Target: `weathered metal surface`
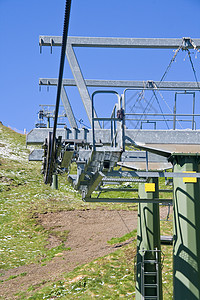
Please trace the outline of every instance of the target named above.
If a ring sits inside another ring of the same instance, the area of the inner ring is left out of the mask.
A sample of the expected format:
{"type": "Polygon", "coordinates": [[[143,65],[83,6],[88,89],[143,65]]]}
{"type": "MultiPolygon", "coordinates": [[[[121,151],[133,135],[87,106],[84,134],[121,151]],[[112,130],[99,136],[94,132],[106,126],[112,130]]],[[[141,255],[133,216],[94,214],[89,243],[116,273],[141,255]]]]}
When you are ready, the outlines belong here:
{"type": "Polygon", "coordinates": [[[74,128],[78,128],[74,115],[72,110],[71,105],[67,96],[67,94],[62,84],[61,93],[61,97],[65,111],[71,127],[74,128]]]}
{"type": "MultiPolygon", "coordinates": [[[[146,152],[144,151],[126,151],[122,154],[121,159],[121,161],[117,163],[119,166],[124,167],[135,170],[146,170],[147,166],[146,159],[146,152]]],[[[159,171],[168,169],[172,167],[172,164],[166,159],[168,158],[158,155],[148,152],[148,170],[155,170],[159,171]]]]}
{"type": "MultiPolygon", "coordinates": [[[[116,171],[108,172],[106,174],[105,179],[107,178],[108,180],[112,178],[116,178],[116,180],[119,178],[127,178],[127,180],[130,179],[130,181],[131,181],[133,177],[152,178],[156,177],[175,178],[183,178],[187,176],[187,177],[200,178],[200,173],[187,173],[187,174],[179,172],[165,172],[159,171],[161,172],[151,171],[124,171],[118,170],[120,171],[116,171]]],[[[176,153],[175,155],[177,155],[176,153]]]]}
{"type": "MultiPolygon", "coordinates": [[[[138,188],[122,187],[116,188],[104,187],[100,187],[99,186],[98,191],[116,191],[131,192],[138,192],[138,188]]],[[[159,192],[166,193],[171,193],[174,191],[171,189],[159,189],[159,192]]]]}
{"type": "MultiPolygon", "coordinates": [[[[119,48],[145,48],[166,49],[176,49],[183,45],[183,38],[124,38],[102,37],[68,37],[68,42],[75,47],[96,47],[119,48]]],[[[62,36],[39,36],[39,46],[61,46],[62,42],[62,36]]],[[[200,48],[200,39],[192,39],[196,46],[200,48]]],[[[188,48],[194,48],[191,44],[188,48]]]]}
{"type": "Polygon", "coordinates": [[[164,245],[172,245],[173,243],[173,236],[162,236],[161,234],[160,238],[161,240],[161,244],[164,245]]]}
{"type": "MultiPolygon", "coordinates": [[[[77,174],[76,178],[69,177],[69,180],[74,183],[74,187],[83,193],[83,198],[89,197],[92,193],[98,186],[101,182],[104,176],[103,172],[107,172],[111,170],[116,164],[119,160],[121,155],[121,151],[113,150],[112,148],[105,150],[90,151],[86,152],[87,158],[77,160],[77,174]]],[[[82,155],[85,153],[83,151],[82,155]]]]}
{"type": "Polygon", "coordinates": [[[172,202],[172,200],[170,199],[162,199],[154,198],[156,199],[138,198],[103,198],[84,198],[85,203],[86,202],[97,203],[95,202],[104,203],[154,203],[158,204],[161,203],[165,205],[171,204],[172,202]]]}
{"type": "Polygon", "coordinates": [[[73,155],[74,151],[65,151],[63,155],[63,157],[61,163],[61,168],[68,168],[71,163],[71,162],[73,155]]]}
{"type": "Polygon", "coordinates": [[[58,188],[58,175],[57,174],[53,174],[52,177],[52,181],[51,188],[57,190],[58,188]]]}
{"type": "Polygon", "coordinates": [[[44,150],[42,149],[34,149],[29,155],[29,161],[41,161],[43,160],[44,150]]]}
{"type": "MultiPolygon", "coordinates": [[[[199,90],[200,82],[186,82],[182,81],[178,82],[174,81],[170,82],[164,81],[165,82],[153,81],[141,81],[119,80],[105,80],[89,79],[85,79],[85,85],[89,87],[112,87],[121,88],[142,89],[148,90],[155,89],[159,88],[159,90],[175,90],[192,91],[199,90]]],[[[53,78],[40,78],[39,81],[39,85],[50,86],[57,86],[58,80],[53,78]]],[[[76,86],[76,81],[73,79],[63,79],[63,83],[62,81],[63,86],[76,86]]]]}
{"type": "Polygon", "coordinates": [[[200,144],[200,130],[142,130],[126,129],[125,132],[126,143],[128,144],[129,143],[128,139],[130,139],[136,143],[141,142],[139,143],[155,145],[156,144],[178,144],[182,145],[187,144],[192,144],[196,145],[200,144]]]}
{"type": "Polygon", "coordinates": [[[147,201],[152,201],[159,197],[159,189],[158,178],[151,178],[150,183],[155,183],[155,192],[145,192],[145,184],[141,183],[139,185],[139,194],[140,198],[146,198],[146,204],[138,204],[138,216],[137,239],[137,263],[136,286],[136,300],[144,299],[148,299],[148,296],[153,296],[158,300],[162,300],[162,287],[161,258],[160,227],[160,223],[159,204],[151,203],[147,201]],[[152,274],[150,278],[149,272],[152,272],[153,276],[152,274]]]}
{"type": "MultiPolygon", "coordinates": [[[[146,160],[146,152],[144,151],[126,151],[122,153],[121,160],[122,163],[137,162],[145,162],[146,160]]],[[[158,155],[152,153],[148,153],[148,162],[167,162],[167,159],[164,157],[160,157],[162,156],[158,155]]]]}
{"type": "MultiPolygon", "coordinates": [[[[146,143],[143,148],[146,147],[147,150],[148,148],[150,152],[152,148],[153,149],[160,151],[171,153],[183,153],[187,154],[192,153],[200,153],[200,144],[192,144],[194,143],[188,144],[176,144],[178,143],[170,144],[150,144],[146,143]]],[[[192,141],[195,142],[197,141],[192,141]]],[[[137,142],[136,143],[137,145],[137,142]]]]}
{"type": "MultiPolygon", "coordinates": [[[[166,144],[170,144],[170,152],[174,152],[172,150],[173,145],[200,145],[200,130],[143,130],[129,129],[125,129],[125,144],[128,145],[136,143],[139,145],[139,143],[146,144],[153,146],[153,145],[157,144],[156,147],[160,145],[166,144]]],[[[49,131],[52,131],[52,129],[44,128],[35,128],[27,134],[27,144],[42,144],[47,136],[49,131]]],[[[96,129],[95,132],[96,140],[97,144],[100,140],[104,144],[109,144],[111,140],[110,135],[110,129],[96,129]]],[[[76,130],[77,139],[85,140],[89,143],[92,143],[92,129],[82,129],[84,128],[76,130]]],[[[68,128],[64,129],[58,128],[57,131],[57,136],[62,136],[62,140],[65,139],[74,139],[74,131],[72,128],[68,128]]],[[[118,135],[117,138],[118,141],[118,135]]]]}
{"type": "MultiPolygon", "coordinates": [[[[174,178],[174,232],[173,255],[173,260],[174,264],[173,275],[174,280],[173,285],[174,295],[174,299],[186,299],[195,300],[200,299],[200,238],[199,240],[200,232],[200,217],[199,219],[200,203],[199,199],[200,191],[200,182],[198,178],[197,183],[184,183],[182,178],[174,178]]],[[[173,157],[174,171],[177,172],[193,171],[198,172],[200,163],[200,155],[179,155],[175,154],[173,157]]]]}
{"type": "MultiPolygon", "coordinates": [[[[66,51],[66,53],[70,67],[76,83],[76,85],[78,89],[86,112],[91,125],[92,125],[92,108],[91,99],[87,88],[77,59],[73,49],[71,45],[68,45],[66,51]]],[[[99,122],[95,122],[95,128],[100,128],[99,122]]],[[[95,117],[97,117],[96,113],[95,112],[95,117]]]]}
{"type": "Polygon", "coordinates": [[[88,197],[90,197],[92,193],[98,186],[101,182],[104,175],[100,172],[96,172],[90,179],[88,183],[86,188],[85,189],[83,188],[82,194],[83,200],[88,197]]]}
{"type": "MultiPolygon", "coordinates": [[[[125,163],[121,162],[118,162],[118,165],[122,167],[125,167],[129,169],[138,170],[145,170],[146,168],[146,162],[129,162],[125,163]]],[[[170,163],[158,162],[154,162],[156,163],[149,162],[148,165],[148,170],[155,170],[159,171],[168,169],[172,168],[172,164],[170,163]]]]}

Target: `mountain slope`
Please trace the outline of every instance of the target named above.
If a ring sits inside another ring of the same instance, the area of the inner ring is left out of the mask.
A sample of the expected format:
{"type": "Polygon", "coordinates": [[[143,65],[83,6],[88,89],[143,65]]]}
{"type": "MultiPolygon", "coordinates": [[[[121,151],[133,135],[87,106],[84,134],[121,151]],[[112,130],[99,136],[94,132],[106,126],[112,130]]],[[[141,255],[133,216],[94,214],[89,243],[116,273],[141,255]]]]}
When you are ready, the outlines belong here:
{"type": "MultiPolygon", "coordinates": [[[[81,197],[71,187],[68,183],[65,176],[59,178],[59,190],[52,190],[48,185],[44,185],[42,177],[40,173],[41,163],[28,162],[28,154],[30,150],[25,147],[25,136],[14,131],[0,124],[0,245],[0,298],[5,299],[33,299],[53,299],[57,298],[68,299],[90,299],[98,294],[100,298],[107,297],[112,294],[113,299],[120,297],[133,300],[134,292],[134,284],[133,280],[134,268],[134,257],[136,250],[136,231],[130,232],[137,226],[137,214],[135,205],[89,204],[82,202],[81,197]],[[120,237],[127,233],[123,239],[115,239],[115,244],[108,245],[107,240],[120,237]],[[105,257],[94,260],[95,258],[116,251],[116,252],[105,257]],[[89,262],[73,271],[74,267],[89,262]],[[63,274],[70,271],[71,273],[63,274]]],[[[170,279],[171,261],[169,256],[165,269],[164,277],[168,290],[170,285],[170,279]]],[[[171,231],[171,222],[165,225],[165,231],[171,231]]],[[[171,251],[169,247],[165,251],[171,251]]]]}

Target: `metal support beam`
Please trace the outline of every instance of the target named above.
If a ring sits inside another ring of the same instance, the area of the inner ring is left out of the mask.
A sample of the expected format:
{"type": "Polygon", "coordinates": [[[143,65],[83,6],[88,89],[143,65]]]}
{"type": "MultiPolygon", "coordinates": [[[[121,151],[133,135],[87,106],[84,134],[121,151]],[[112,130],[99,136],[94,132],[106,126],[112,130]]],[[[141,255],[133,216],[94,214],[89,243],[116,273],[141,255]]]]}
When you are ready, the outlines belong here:
{"type": "MultiPolygon", "coordinates": [[[[161,262],[161,255],[160,232],[160,223],[159,204],[145,203],[147,204],[138,204],[138,222],[137,245],[137,265],[136,288],[136,300],[147,299],[157,299],[162,300],[162,285],[161,262]]],[[[141,198],[145,198],[150,201],[154,199],[159,197],[159,192],[158,179],[153,177],[150,181],[155,187],[155,192],[147,192],[145,189],[145,184],[140,182],[139,186],[139,195],[141,198]]]]}
{"type": "Polygon", "coordinates": [[[65,92],[64,86],[62,86],[61,91],[61,97],[66,114],[71,127],[74,128],[78,128],[73,112],[68,98],[67,95],[66,90],[65,92]]]}
{"type": "MultiPolygon", "coordinates": [[[[92,106],[91,99],[84,80],[81,70],[79,65],[74,51],[71,45],[68,45],[66,51],[67,58],[72,72],[78,89],[85,108],[85,110],[86,112],[91,125],[92,125],[92,106]]],[[[95,122],[96,124],[95,123],[96,128],[100,128],[99,122],[95,122]]],[[[96,113],[95,116],[96,117],[97,117],[96,113]]]]}
{"type": "MultiPolygon", "coordinates": [[[[125,131],[126,145],[135,145],[134,141],[137,137],[137,146],[140,142],[144,143],[141,145],[147,145],[144,150],[151,152],[152,146],[157,147],[157,149],[165,149],[167,156],[174,152],[190,152],[196,153],[200,151],[200,130],[158,130],[160,131],[152,130],[136,130],[126,129],[125,131]],[[153,140],[155,144],[151,144],[153,140]]],[[[47,136],[50,129],[44,128],[35,128],[29,132],[26,137],[28,145],[35,144],[42,144],[47,136]]],[[[108,145],[110,142],[110,129],[100,129],[95,131],[95,134],[102,143],[104,145],[108,145]]],[[[77,133],[77,139],[84,140],[88,143],[92,143],[92,130],[79,129],[77,133]]],[[[69,129],[58,128],[57,136],[62,136],[62,140],[65,139],[74,139],[73,133],[73,129],[67,128],[69,129]]],[[[118,145],[119,141],[118,135],[116,138],[116,142],[118,145]]],[[[160,155],[160,151],[157,150],[158,154],[160,155]]]]}
{"type": "Polygon", "coordinates": [[[52,177],[53,181],[52,182],[51,188],[54,189],[56,189],[57,191],[58,187],[58,175],[57,174],[53,174],[52,177]]]}
{"type": "MultiPolygon", "coordinates": [[[[185,180],[178,178],[174,178],[174,233],[173,256],[174,267],[173,270],[173,275],[174,299],[179,300],[185,299],[196,300],[200,299],[200,225],[200,220],[199,216],[200,206],[199,196],[200,194],[200,183],[199,179],[195,181],[185,180]]],[[[174,172],[198,172],[200,163],[200,154],[198,155],[183,156],[179,154],[174,154],[172,158],[174,166],[174,172]]]]}
{"type": "MultiPolygon", "coordinates": [[[[180,46],[184,46],[188,48],[188,49],[193,48],[192,44],[190,43],[184,45],[184,40],[190,40],[190,38],[124,38],[102,37],[68,37],[68,43],[75,47],[93,47],[116,48],[142,48],[165,49],[176,49],[180,47],[180,46]]],[[[62,36],[39,36],[39,46],[61,46],[62,42],[62,36]]],[[[197,46],[195,47],[200,47],[200,39],[193,39],[191,41],[197,46]]]]}
{"type": "MultiPolygon", "coordinates": [[[[130,177],[131,178],[136,177],[149,178],[164,177],[181,178],[186,177],[186,174],[182,172],[167,172],[145,171],[114,171],[106,173],[105,180],[105,181],[109,180],[110,177],[116,177],[116,181],[117,179],[117,177],[122,178],[126,178],[130,177]]],[[[200,178],[200,173],[196,173],[188,172],[187,175],[187,177],[196,178],[200,178]]],[[[182,155],[184,154],[179,154],[182,155]]],[[[192,156],[192,153],[191,154],[192,156]]]]}
{"type": "MultiPolygon", "coordinates": [[[[199,90],[200,82],[196,83],[197,82],[178,82],[174,81],[170,82],[146,81],[147,82],[141,81],[119,80],[103,80],[89,79],[85,79],[85,85],[89,87],[109,87],[114,88],[112,87],[121,88],[141,89],[150,90],[156,90],[156,86],[160,90],[172,90],[177,91],[181,90],[185,91],[186,90],[188,91],[193,90],[191,91],[199,90]]],[[[39,81],[39,85],[52,86],[57,86],[58,80],[54,78],[40,78],[39,81]]],[[[63,86],[76,86],[76,81],[73,79],[63,79],[63,86]]]]}
{"type": "Polygon", "coordinates": [[[159,205],[159,203],[162,203],[163,205],[167,205],[172,203],[172,200],[170,199],[162,199],[156,198],[152,199],[144,198],[129,198],[131,199],[125,198],[84,198],[85,203],[86,202],[95,203],[130,203],[153,203],[157,205],[159,205]]]}

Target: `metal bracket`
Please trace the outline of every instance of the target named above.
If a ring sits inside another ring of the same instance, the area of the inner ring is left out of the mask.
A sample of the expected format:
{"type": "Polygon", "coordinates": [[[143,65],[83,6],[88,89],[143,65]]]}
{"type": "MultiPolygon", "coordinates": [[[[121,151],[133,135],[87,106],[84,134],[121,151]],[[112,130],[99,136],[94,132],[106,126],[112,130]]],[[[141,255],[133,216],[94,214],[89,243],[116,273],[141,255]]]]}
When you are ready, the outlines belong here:
{"type": "Polygon", "coordinates": [[[191,41],[191,38],[189,37],[183,37],[182,42],[182,47],[181,45],[182,50],[187,50],[189,48],[193,48],[191,41]]]}

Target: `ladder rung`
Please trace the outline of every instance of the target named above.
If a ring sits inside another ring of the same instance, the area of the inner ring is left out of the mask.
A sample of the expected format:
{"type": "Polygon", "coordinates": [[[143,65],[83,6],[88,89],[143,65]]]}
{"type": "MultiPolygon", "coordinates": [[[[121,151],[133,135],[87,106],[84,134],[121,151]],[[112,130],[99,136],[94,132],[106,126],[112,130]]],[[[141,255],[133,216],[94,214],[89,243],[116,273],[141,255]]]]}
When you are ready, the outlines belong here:
{"type": "Polygon", "coordinates": [[[155,260],[144,260],[144,263],[159,263],[155,260]]]}
{"type": "Polygon", "coordinates": [[[156,296],[144,296],[144,300],[148,300],[157,299],[159,298],[156,296]]]}
{"type": "Polygon", "coordinates": [[[144,284],[144,287],[156,288],[158,285],[159,284],[144,284]]]}
{"type": "Polygon", "coordinates": [[[144,274],[148,276],[149,275],[157,275],[157,272],[144,272],[144,274]]]}

